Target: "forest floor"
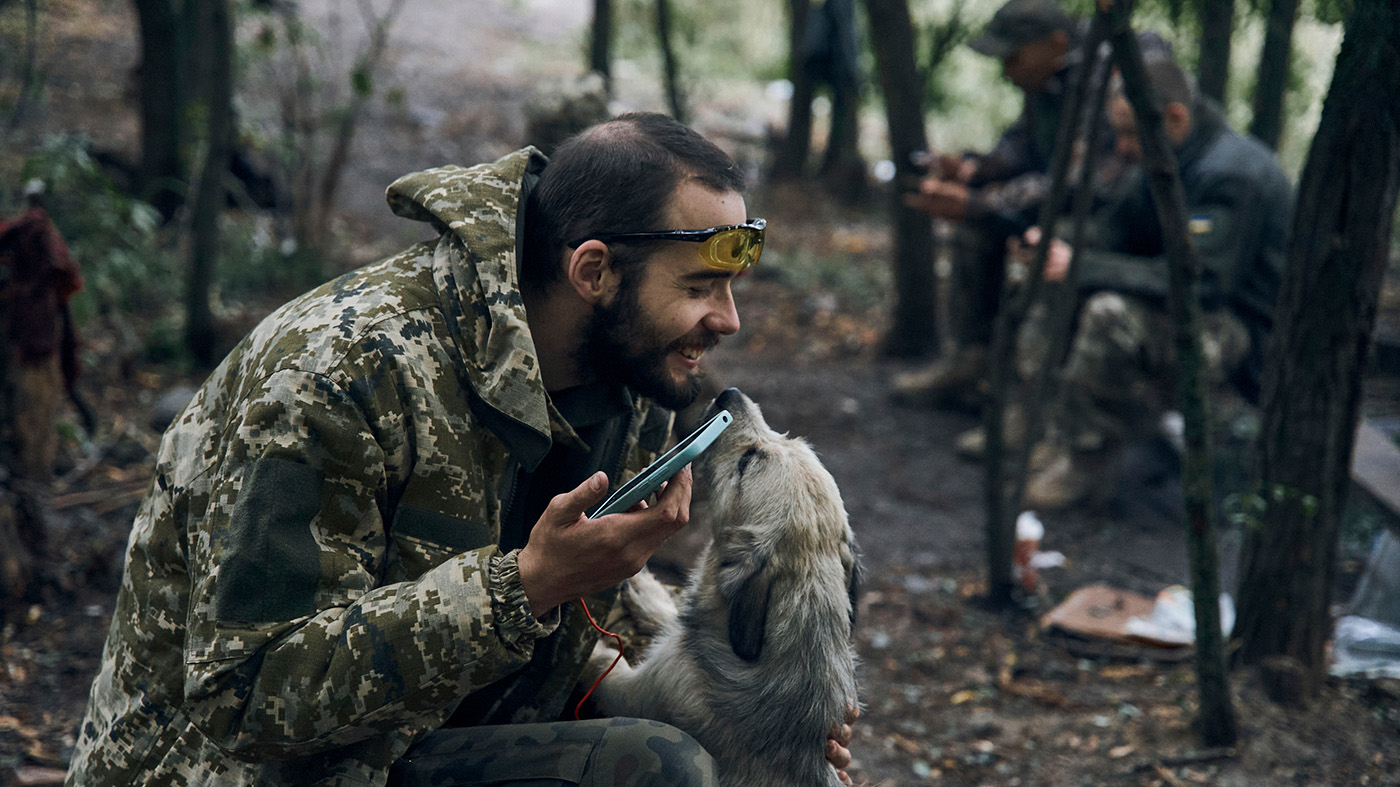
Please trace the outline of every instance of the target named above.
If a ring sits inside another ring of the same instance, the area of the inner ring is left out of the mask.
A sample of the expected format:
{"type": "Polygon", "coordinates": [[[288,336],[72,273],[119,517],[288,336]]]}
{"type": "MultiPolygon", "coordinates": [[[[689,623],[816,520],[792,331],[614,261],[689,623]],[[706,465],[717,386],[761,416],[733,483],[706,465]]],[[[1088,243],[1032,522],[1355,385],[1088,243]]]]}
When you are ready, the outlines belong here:
{"type": "MultiPolygon", "coordinates": [[[[1230,685],[1241,738],[1230,750],[1203,749],[1191,726],[1198,707],[1194,673],[1187,653],[1148,648],[1119,648],[1056,634],[1039,617],[1078,588],[1098,583],[1149,597],[1189,576],[1183,529],[1171,518],[1107,509],[1046,514],[1043,548],[1065,554],[1065,567],[1041,570],[1039,592],[1014,611],[989,611],[981,601],[985,586],[981,467],[953,455],[953,438],[976,423],[974,415],[891,406],[888,381],[912,363],[882,356],[879,340],[888,321],[888,234],[879,207],[841,209],[810,187],[759,185],[751,199],[752,214],[767,216],[772,228],[767,267],[735,285],[744,328],[706,359],[716,383],[738,386],[760,403],[774,428],[808,438],[838,481],[864,555],[865,577],[857,631],[864,715],[856,726],[851,771],[859,785],[1400,785],[1400,682],[1329,679],[1316,700],[1301,708],[1273,704],[1250,669],[1233,671],[1230,685]]],[[[50,548],[42,580],[22,603],[7,603],[0,621],[0,783],[40,783],[67,763],[109,621],[130,522],[148,481],[159,432],[150,425],[166,394],[199,380],[168,365],[117,362],[140,355],[116,332],[86,325],[85,389],[100,413],[101,429],[90,444],[69,443],[48,508],[50,548]]],[[[484,101],[455,111],[448,95],[420,97],[434,112],[370,113],[350,185],[432,164],[391,143],[407,116],[449,119],[414,127],[415,145],[469,164],[516,146],[529,79],[436,57],[429,40],[400,59],[472,77],[461,90],[484,101]]],[[[65,0],[57,5],[92,13],[62,28],[65,56],[50,63],[52,79],[65,80],[35,127],[94,130],[94,138],[132,155],[131,110],[122,85],[75,76],[100,73],[119,81],[134,60],[134,28],[124,6],[92,0],[65,0]]],[[[498,48],[525,26],[529,3],[487,2],[470,34],[498,48]]],[[[360,228],[362,258],[371,255],[402,229],[379,230],[388,214],[362,193],[347,199],[347,225],[360,228]]],[[[1367,382],[1367,416],[1400,417],[1400,379],[1378,375],[1367,382]]],[[[1356,538],[1342,552],[1334,601],[1344,601],[1366,553],[1356,538]]],[[[1240,530],[1227,526],[1222,534],[1223,591],[1232,592],[1240,530]]],[[[420,32],[449,27],[412,1],[399,25],[420,32]]],[[[1400,315],[1400,288],[1386,290],[1384,320],[1400,315]]],[[[730,140],[761,161],[762,140],[730,140]]]]}

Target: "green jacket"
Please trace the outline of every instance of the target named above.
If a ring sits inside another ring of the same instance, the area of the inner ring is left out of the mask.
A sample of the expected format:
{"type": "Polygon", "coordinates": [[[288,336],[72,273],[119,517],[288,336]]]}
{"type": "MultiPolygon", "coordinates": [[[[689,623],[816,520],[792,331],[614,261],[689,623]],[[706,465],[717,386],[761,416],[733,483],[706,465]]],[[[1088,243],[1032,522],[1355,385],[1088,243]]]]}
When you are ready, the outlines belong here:
{"type": "MultiPolygon", "coordinates": [[[[121,591],[67,782],[76,785],[195,785],[384,784],[389,766],[419,737],[453,717],[459,723],[549,721],[560,717],[595,636],[575,602],[536,622],[525,600],[514,552],[497,547],[519,472],[533,470],[555,442],[580,442],[545,393],[517,282],[520,206],[545,161],[528,148],[488,165],[435,169],[406,176],[390,186],[388,198],[396,214],[434,224],[441,236],[328,283],[280,308],[250,333],[214,372],[162,439],[154,481],[133,524],[121,591]]],[[[635,399],[618,424],[613,457],[599,460],[616,483],[652,459],[670,431],[671,414],[635,399]]],[[[588,604],[600,620],[611,611],[613,592],[588,604]]]]}

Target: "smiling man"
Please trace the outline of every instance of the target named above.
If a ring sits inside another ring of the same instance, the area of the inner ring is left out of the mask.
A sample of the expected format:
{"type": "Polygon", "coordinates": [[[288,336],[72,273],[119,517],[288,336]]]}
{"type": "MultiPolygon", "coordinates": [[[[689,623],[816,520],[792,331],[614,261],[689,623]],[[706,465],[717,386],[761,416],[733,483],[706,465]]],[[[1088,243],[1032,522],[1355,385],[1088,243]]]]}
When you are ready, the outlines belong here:
{"type": "MultiPolygon", "coordinates": [[[[283,306],[250,333],[212,375],[163,438],[154,482],[135,521],[116,611],[69,775],[72,785],[209,784],[231,785],[485,783],[713,784],[713,762],[690,737],[671,727],[633,718],[559,723],[596,635],[587,616],[608,617],[622,582],[689,519],[690,472],[675,477],[653,506],[591,520],[584,512],[660,452],[671,426],[670,411],[695,399],[703,352],[739,328],[730,281],[759,258],[764,222],[747,218],[739,171],[724,153],[689,129],[663,116],[639,113],[594,126],[561,147],[550,162],[531,148],[470,169],[451,166],[407,175],[388,188],[395,213],[433,226],[438,237],[337,279],[283,306]]],[[[826,749],[837,768],[849,763],[845,730],[826,749]]]]}

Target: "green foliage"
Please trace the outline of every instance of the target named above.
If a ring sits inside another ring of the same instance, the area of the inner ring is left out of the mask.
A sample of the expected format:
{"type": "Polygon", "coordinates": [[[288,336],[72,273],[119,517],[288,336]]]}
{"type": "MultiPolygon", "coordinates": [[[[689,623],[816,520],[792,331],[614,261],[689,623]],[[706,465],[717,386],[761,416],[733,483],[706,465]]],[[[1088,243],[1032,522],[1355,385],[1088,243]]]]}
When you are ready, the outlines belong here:
{"type": "Polygon", "coordinates": [[[1349,19],[1354,5],[1354,0],[1314,0],[1314,15],[1317,21],[1326,24],[1343,24],[1349,19]]]}
{"type": "Polygon", "coordinates": [[[74,299],[74,312],[80,322],[92,313],[111,309],[129,311],[161,308],[178,298],[178,266],[173,254],[163,248],[158,230],[160,216],[151,206],[120,193],[88,153],[88,141],[80,135],[58,135],[47,138],[38,152],[26,160],[22,169],[23,179],[40,178],[46,183],[46,199],[53,219],[82,269],[86,287],[74,299]]]}
{"type": "Polygon", "coordinates": [[[255,301],[269,299],[279,302],[302,292],[323,281],[322,260],[312,251],[297,247],[290,241],[277,241],[275,230],[267,220],[253,216],[226,214],[221,222],[221,252],[215,284],[220,297],[226,301],[255,301]]]}
{"type": "MultiPolygon", "coordinates": [[[[779,78],[788,75],[788,23],[786,3],[750,3],[743,0],[710,0],[704,3],[673,1],[671,7],[672,34],[680,72],[689,93],[712,88],[713,80],[738,79],[751,80],[757,77],[779,78]]],[[[637,59],[642,73],[661,75],[660,50],[656,29],[655,0],[613,0],[614,35],[612,49],[615,59],[637,59]]]]}
{"type": "Polygon", "coordinates": [[[782,280],[795,290],[817,297],[828,295],[835,298],[840,305],[851,311],[861,311],[878,307],[887,302],[892,286],[889,266],[880,264],[865,253],[837,251],[826,254],[816,254],[801,247],[781,252],[774,250],[765,251],[763,264],[777,270],[782,280]]]}

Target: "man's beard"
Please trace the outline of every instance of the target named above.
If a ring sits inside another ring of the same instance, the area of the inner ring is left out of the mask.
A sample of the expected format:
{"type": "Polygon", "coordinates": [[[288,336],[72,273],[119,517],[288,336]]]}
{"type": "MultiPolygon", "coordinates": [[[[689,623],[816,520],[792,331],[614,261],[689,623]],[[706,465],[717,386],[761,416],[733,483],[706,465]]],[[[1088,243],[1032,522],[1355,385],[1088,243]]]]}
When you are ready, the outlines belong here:
{"type": "Polygon", "coordinates": [[[661,334],[661,330],[641,309],[638,296],[640,287],[625,281],[612,305],[598,307],[585,329],[584,343],[580,351],[580,367],[595,371],[600,378],[621,383],[664,407],[676,411],[686,409],[700,394],[702,374],[697,373],[677,382],[668,371],[667,360],[671,352],[686,346],[714,347],[719,341],[718,335],[702,329],[703,335],[696,337],[693,332],[669,342],[661,334]]]}

